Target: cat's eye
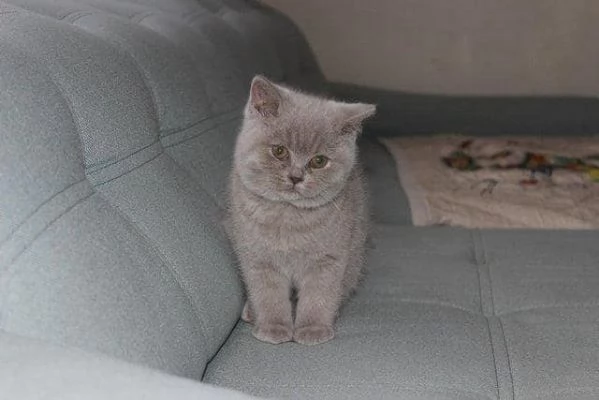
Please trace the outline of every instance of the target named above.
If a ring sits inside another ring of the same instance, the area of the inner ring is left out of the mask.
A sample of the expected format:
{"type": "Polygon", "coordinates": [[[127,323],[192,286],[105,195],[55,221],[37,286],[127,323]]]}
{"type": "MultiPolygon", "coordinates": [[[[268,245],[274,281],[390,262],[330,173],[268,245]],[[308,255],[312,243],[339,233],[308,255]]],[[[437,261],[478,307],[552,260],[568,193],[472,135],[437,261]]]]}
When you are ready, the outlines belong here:
{"type": "Polygon", "coordinates": [[[274,157],[280,160],[284,160],[288,157],[289,153],[287,149],[283,146],[279,145],[275,145],[271,147],[271,152],[274,157]]]}
{"type": "Polygon", "coordinates": [[[328,163],[329,159],[325,156],[321,155],[315,155],[309,162],[309,167],[313,169],[319,169],[325,167],[328,163]]]}

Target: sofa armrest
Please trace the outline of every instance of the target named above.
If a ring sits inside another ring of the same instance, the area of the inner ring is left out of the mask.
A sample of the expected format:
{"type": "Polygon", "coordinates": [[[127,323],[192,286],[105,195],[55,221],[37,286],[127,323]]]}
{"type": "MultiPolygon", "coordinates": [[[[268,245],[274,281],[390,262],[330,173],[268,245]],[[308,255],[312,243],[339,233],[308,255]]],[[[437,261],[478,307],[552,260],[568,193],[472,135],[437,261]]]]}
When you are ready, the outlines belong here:
{"type": "Polygon", "coordinates": [[[184,379],[98,355],[86,353],[77,349],[58,347],[0,331],[0,399],[39,400],[130,400],[134,399],[157,400],[192,400],[204,399],[227,400],[248,400],[253,398],[243,394],[184,379]]]}

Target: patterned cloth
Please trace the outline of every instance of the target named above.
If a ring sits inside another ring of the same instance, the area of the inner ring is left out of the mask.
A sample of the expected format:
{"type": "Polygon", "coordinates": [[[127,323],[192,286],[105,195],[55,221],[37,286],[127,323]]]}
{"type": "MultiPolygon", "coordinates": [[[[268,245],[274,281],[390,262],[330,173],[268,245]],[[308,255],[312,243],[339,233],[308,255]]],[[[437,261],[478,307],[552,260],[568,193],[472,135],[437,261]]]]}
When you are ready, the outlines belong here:
{"type": "Polygon", "coordinates": [[[582,229],[599,228],[599,138],[503,138],[485,139],[452,135],[421,138],[394,138],[381,140],[395,158],[401,182],[409,198],[414,224],[420,226],[442,224],[475,228],[561,228],[582,229]]]}

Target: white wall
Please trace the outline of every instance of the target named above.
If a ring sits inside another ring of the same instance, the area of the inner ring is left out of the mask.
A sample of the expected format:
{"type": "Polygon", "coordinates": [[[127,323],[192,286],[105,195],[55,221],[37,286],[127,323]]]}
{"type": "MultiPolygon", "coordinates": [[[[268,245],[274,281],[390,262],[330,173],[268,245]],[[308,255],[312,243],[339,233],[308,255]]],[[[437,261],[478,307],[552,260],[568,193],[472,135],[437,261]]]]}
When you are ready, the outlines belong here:
{"type": "Polygon", "coordinates": [[[263,0],[292,18],[304,32],[313,48],[327,77],[335,81],[354,83],[377,87],[430,93],[467,94],[566,94],[599,95],[599,0],[263,0]]]}

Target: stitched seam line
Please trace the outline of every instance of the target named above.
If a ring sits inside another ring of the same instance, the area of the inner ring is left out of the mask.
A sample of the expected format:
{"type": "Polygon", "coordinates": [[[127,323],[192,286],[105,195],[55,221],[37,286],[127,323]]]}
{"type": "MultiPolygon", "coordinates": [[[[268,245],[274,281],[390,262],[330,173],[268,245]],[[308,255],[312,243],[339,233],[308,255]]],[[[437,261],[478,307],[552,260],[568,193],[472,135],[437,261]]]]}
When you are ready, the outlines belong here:
{"type": "Polygon", "coordinates": [[[18,253],[7,263],[7,272],[10,268],[10,267],[30,246],[36,240],[52,225],[59,219],[63,216],[69,212],[78,205],[89,198],[95,194],[95,191],[78,200],[72,205],[68,207],[64,210],[57,216],[48,222],[48,224],[36,234],[34,236],[30,241],[28,245],[27,245],[18,253]]]}
{"type": "MultiPolygon", "coordinates": [[[[155,92],[153,87],[147,82],[150,82],[144,71],[135,57],[120,40],[111,41],[92,32],[86,30],[87,33],[106,42],[109,46],[117,48],[130,59],[146,88],[150,96],[152,103],[153,115],[156,125],[160,130],[160,122],[155,92]]],[[[116,164],[131,157],[148,148],[160,142],[160,136],[158,133],[153,142],[121,158],[101,166],[93,165],[88,165],[88,170],[91,172],[95,172],[116,164]]],[[[80,18],[87,15],[92,15],[95,13],[87,11],[82,13],[70,22],[75,27],[75,22],[80,18]]],[[[111,14],[100,11],[100,14],[111,14]]],[[[118,39],[121,39],[117,36],[118,39]]]]}
{"type": "Polygon", "coordinates": [[[527,313],[533,311],[538,311],[562,309],[586,309],[599,308],[599,303],[594,304],[586,303],[578,303],[574,304],[560,304],[548,306],[540,306],[525,308],[515,309],[511,311],[499,314],[497,316],[505,317],[510,316],[516,315],[522,313],[527,313]]]}
{"type": "Polygon", "coordinates": [[[151,143],[119,159],[110,162],[106,164],[102,164],[101,166],[97,164],[93,164],[87,167],[86,170],[87,173],[95,173],[109,167],[121,162],[159,143],[158,138],[151,143]]]}
{"type": "Polygon", "coordinates": [[[102,182],[95,183],[93,187],[98,187],[113,181],[127,175],[128,174],[140,168],[161,156],[161,155],[165,153],[160,152],[151,158],[121,174],[102,182]]]}
{"type": "Polygon", "coordinates": [[[60,20],[64,20],[72,24],[73,24],[78,20],[84,17],[89,16],[93,14],[93,12],[89,11],[80,10],[64,16],[60,18],[60,20]]]}
{"type": "MultiPolygon", "coordinates": [[[[84,164],[85,164],[85,153],[81,137],[81,129],[78,117],[73,104],[70,98],[65,93],[62,86],[57,81],[54,76],[50,74],[49,70],[40,59],[29,52],[24,52],[21,48],[17,48],[10,46],[24,56],[27,60],[31,60],[35,62],[35,69],[39,71],[39,73],[47,77],[51,84],[57,91],[64,102],[69,114],[71,120],[75,129],[75,136],[79,147],[79,151],[84,164]]],[[[85,170],[85,165],[83,165],[81,169],[85,170]]]]}
{"type": "Polygon", "coordinates": [[[191,136],[183,138],[179,141],[176,141],[167,145],[162,145],[166,148],[175,146],[196,138],[203,135],[207,133],[215,130],[225,125],[241,118],[240,116],[235,116],[230,119],[225,120],[218,123],[205,130],[191,136]]]}
{"type": "MultiPolygon", "coordinates": [[[[208,338],[206,326],[204,322],[200,317],[199,311],[197,306],[188,292],[182,285],[181,280],[179,275],[169,262],[166,259],[153,240],[142,231],[135,222],[116,205],[111,202],[101,193],[99,194],[111,207],[115,212],[125,220],[126,220],[130,227],[144,240],[145,244],[159,259],[164,267],[171,275],[173,279],[181,291],[192,310],[197,320],[198,324],[205,341],[208,338]]],[[[204,343],[202,340],[200,344],[204,343]]]]}
{"type": "Polygon", "coordinates": [[[32,217],[43,207],[54,199],[58,196],[67,191],[78,184],[83,182],[87,179],[83,178],[82,179],[69,185],[63,189],[57,192],[45,200],[37,207],[22,220],[9,234],[5,240],[0,243],[0,248],[11,239],[11,238],[18,230],[22,226],[32,217]]]}
{"type": "Polygon", "coordinates": [[[473,248],[473,252],[474,262],[476,267],[476,271],[478,280],[479,298],[480,304],[480,312],[484,317],[484,312],[482,286],[482,278],[481,274],[480,267],[481,262],[477,244],[476,235],[479,231],[471,231],[471,240],[473,248]]]}
{"type": "MultiPolygon", "coordinates": [[[[4,275],[10,278],[12,270],[15,263],[21,255],[25,253],[40,236],[44,233],[55,223],[61,218],[67,214],[79,205],[97,193],[93,192],[83,197],[73,204],[65,209],[57,216],[48,222],[45,227],[36,234],[31,239],[24,247],[21,251],[20,251],[8,262],[4,275]]],[[[0,302],[0,306],[5,305],[9,290],[7,290],[2,296],[2,298],[0,302]]],[[[0,313],[0,326],[4,326],[4,313],[0,313]]],[[[10,286],[11,279],[7,277],[6,287],[10,286]]]]}
{"type": "Polygon", "coordinates": [[[483,261],[483,265],[487,266],[488,277],[489,281],[489,298],[491,310],[491,313],[494,317],[496,314],[496,310],[494,302],[493,284],[490,265],[488,261],[487,247],[485,243],[484,236],[482,235],[480,230],[478,230],[478,236],[480,240],[481,250],[483,261]]]}
{"type": "MultiPolygon", "coordinates": [[[[194,122],[190,123],[183,127],[166,131],[161,131],[160,135],[162,139],[163,138],[166,138],[172,135],[191,129],[208,121],[213,118],[217,118],[219,116],[211,117],[213,116],[208,116],[206,117],[201,119],[194,122]]],[[[224,113],[220,115],[223,115],[227,113],[224,113]]]]}
{"type": "Polygon", "coordinates": [[[511,388],[512,399],[515,399],[515,388],[513,375],[512,368],[511,360],[508,347],[504,329],[503,322],[500,317],[497,318],[501,333],[501,334],[506,351],[507,365],[508,363],[508,369],[511,385],[510,384],[511,388]]]}
{"type": "MultiPolygon", "coordinates": [[[[117,35],[112,35],[107,38],[97,35],[96,32],[84,30],[88,33],[102,40],[112,47],[116,47],[124,53],[130,59],[146,88],[152,101],[152,107],[154,116],[154,120],[159,130],[160,128],[160,115],[158,111],[158,103],[156,99],[156,94],[153,86],[148,83],[151,81],[138,61],[133,52],[129,51],[129,47],[125,42],[124,44],[121,37],[117,35]]],[[[116,15],[116,17],[120,17],[119,15],[106,12],[102,10],[99,10],[93,13],[88,11],[87,15],[99,14],[103,16],[106,15],[116,15]]],[[[72,21],[73,25],[76,21],[76,19],[72,21]]],[[[160,138],[155,138],[157,142],[160,138]]]]}
{"type": "Polygon", "coordinates": [[[491,331],[490,321],[488,317],[485,317],[489,341],[491,349],[491,353],[494,367],[496,383],[496,391],[497,397],[499,400],[500,396],[499,379],[499,375],[497,365],[497,359],[496,355],[494,342],[491,331]]]}
{"type": "MultiPolygon", "coordinates": [[[[485,319],[489,342],[490,346],[496,385],[496,395],[498,399],[500,398],[499,383],[499,373],[497,365],[497,360],[494,343],[492,335],[489,317],[485,313],[485,309],[483,302],[487,300],[483,298],[483,285],[481,267],[487,264],[487,259],[484,245],[480,231],[478,229],[471,232],[471,238],[473,249],[473,254],[478,280],[480,307],[481,314],[485,319]]],[[[494,312],[494,308],[491,304],[492,315],[494,312]]]]}

